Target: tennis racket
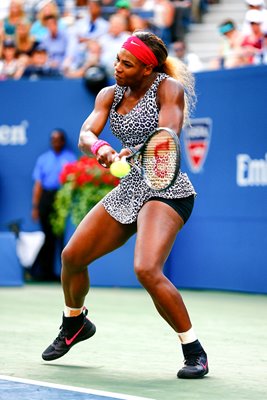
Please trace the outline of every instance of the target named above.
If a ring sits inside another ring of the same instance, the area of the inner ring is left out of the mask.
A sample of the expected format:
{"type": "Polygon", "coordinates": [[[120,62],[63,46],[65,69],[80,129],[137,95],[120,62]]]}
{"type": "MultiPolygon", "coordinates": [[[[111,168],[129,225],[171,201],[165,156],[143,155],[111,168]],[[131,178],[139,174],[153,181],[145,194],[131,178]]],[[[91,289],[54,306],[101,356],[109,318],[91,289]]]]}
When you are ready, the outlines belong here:
{"type": "Polygon", "coordinates": [[[165,190],[171,186],[177,177],[180,170],[180,161],[181,155],[179,138],[173,130],[164,127],[160,127],[155,130],[139,148],[138,150],[134,150],[132,154],[126,157],[126,161],[130,164],[130,166],[136,169],[149,187],[154,190],[159,191],[165,190]]]}

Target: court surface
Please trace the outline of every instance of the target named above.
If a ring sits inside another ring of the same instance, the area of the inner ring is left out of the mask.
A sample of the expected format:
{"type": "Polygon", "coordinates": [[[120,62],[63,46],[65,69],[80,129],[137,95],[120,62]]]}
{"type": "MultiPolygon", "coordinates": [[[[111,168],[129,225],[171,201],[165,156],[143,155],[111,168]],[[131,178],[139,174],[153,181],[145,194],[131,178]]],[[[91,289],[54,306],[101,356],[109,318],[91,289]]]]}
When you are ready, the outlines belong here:
{"type": "Polygon", "coordinates": [[[157,314],[149,297],[143,289],[92,288],[86,302],[90,317],[97,327],[96,335],[90,339],[75,346],[62,358],[49,363],[41,360],[41,353],[56,337],[61,321],[63,305],[63,297],[60,284],[28,284],[20,288],[0,288],[0,308],[1,314],[0,337],[0,400],[62,400],[66,399],[79,400],[91,399],[96,400],[119,399],[132,400],[142,398],[157,400],[212,400],[222,399],[229,400],[267,400],[267,296],[224,292],[183,290],[182,295],[189,310],[194,327],[209,356],[210,374],[202,380],[180,380],[176,378],[177,371],[182,365],[183,358],[177,336],[157,314]]]}

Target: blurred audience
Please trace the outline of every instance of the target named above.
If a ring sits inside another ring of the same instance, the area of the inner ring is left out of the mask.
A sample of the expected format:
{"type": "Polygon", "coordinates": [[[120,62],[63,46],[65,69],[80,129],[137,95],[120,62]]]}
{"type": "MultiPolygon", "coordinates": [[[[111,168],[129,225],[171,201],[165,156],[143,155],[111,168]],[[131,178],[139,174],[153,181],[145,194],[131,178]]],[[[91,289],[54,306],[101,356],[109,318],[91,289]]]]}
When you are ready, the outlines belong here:
{"type": "Polygon", "coordinates": [[[33,80],[51,77],[55,78],[63,77],[61,70],[57,67],[53,66],[49,63],[49,57],[46,49],[40,44],[33,49],[29,60],[28,61],[27,65],[24,66],[22,74],[22,78],[27,78],[33,80]]]}
{"type": "Polygon", "coordinates": [[[127,36],[136,30],[151,30],[164,40],[173,56],[182,60],[193,73],[206,69],[233,68],[248,65],[258,65],[266,62],[267,11],[263,0],[244,0],[247,6],[243,24],[239,29],[231,18],[222,22],[218,28],[221,35],[217,57],[204,67],[200,57],[186,48],[186,34],[190,29],[190,24],[195,22],[199,23],[211,4],[217,3],[221,0],[1,0],[0,13],[0,53],[1,79],[18,79],[24,77],[58,76],[68,78],[79,78],[90,77],[88,81],[105,72],[109,77],[113,76],[113,64],[118,50],[127,36]]]}
{"type": "Polygon", "coordinates": [[[4,31],[6,36],[10,38],[14,38],[15,36],[18,23],[25,17],[24,4],[23,0],[11,0],[9,7],[8,14],[4,20],[4,31]]]}
{"type": "Polygon", "coordinates": [[[41,41],[48,35],[47,20],[48,17],[52,16],[59,19],[59,25],[60,29],[64,30],[65,26],[63,22],[60,18],[60,12],[56,2],[52,0],[43,0],[36,6],[37,13],[36,17],[31,27],[30,33],[37,41],[41,41]]]}
{"type": "MultiPolygon", "coordinates": [[[[134,17],[132,13],[132,6],[130,0],[117,0],[114,5],[115,5],[115,13],[122,15],[126,20],[127,22],[127,29],[130,33],[131,32],[135,29],[133,27],[134,21],[134,17]]],[[[144,18],[141,19],[144,20],[144,18]]]]}
{"type": "Polygon", "coordinates": [[[75,58],[78,52],[78,44],[75,37],[65,30],[60,29],[60,28],[57,16],[51,15],[45,16],[46,26],[48,32],[40,42],[47,51],[48,55],[48,60],[51,67],[56,68],[60,70],[68,69],[72,63],[75,63],[75,58]]]}
{"type": "Polygon", "coordinates": [[[244,17],[244,19],[242,27],[242,34],[245,35],[249,35],[251,32],[251,26],[250,22],[247,17],[247,13],[251,10],[256,10],[261,12],[262,18],[262,30],[267,33],[267,9],[266,11],[264,0],[245,0],[245,2],[247,6],[247,11],[244,17]]]}
{"type": "Polygon", "coordinates": [[[190,52],[187,51],[187,46],[185,41],[183,40],[178,40],[174,42],[170,48],[170,55],[177,58],[187,65],[188,69],[193,73],[202,71],[203,69],[203,64],[197,54],[190,52]]]}
{"type": "Polygon", "coordinates": [[[109,28],[107,33],[101,36],[99,42],[101,47],[100,60],[100,64],[105,66],[108,75],[113,77],[114,71],[114,62],[116,59],[117,54],[125,40],[127,39],[130,33],[127,29],[128,25],[127,20],[123,15],[119,14],[113,14],[109,20],[109,28]]]}
{"type": "Polygon", "coordinates": [[[25,18],[21,19],[17,25],[16,33],[15,37],[16,51],[17,56],[26,64],[27,64],[31,55],[32,51],[38,44],[34,37],[30,35],[31,22],[28,19],[25,18]]]}
{"type": "Polygon", "coordinates": [[[0,59],[0,80],[13,79],[20,79],[24,69],[24,65],[23,64],[18,58],[16,54],[16,47],[15,42],[11,39],[7,40],[4,40],[2,50],[2,55],[0,59]]]}
{"type": "Polygon", "coordinates": [[[246,50],[249,58],[249,63],[254,64],[254,56],[261,52],[264,37],[264,33],[262,29],[263,17],[261,10],[251,9],[246,14],[246,21],[250,24],[251,28],[251,32],[244,36],[243,40],[242,45],[246,50]]]}
{"type": "Polygon", "coordinates": [[[253,64],[257,65],[261,65],[263,64],[267,65],[267,33],[264,33],[263,39],[262,46],[261,50],[255,54],[253,60],[253,64]]]}
{"type": "Polygon", "coordinates": [[[175,21],[175,8],[173,3],[169,0],[146,0],[143,7],[146,10],[153,11],[153,15],[150,21],[150,27],[152,31],[164,41],[167,46],[172,42],[172,27],[175,21]]]}
{"type": "Polygon", "coordinates": [[[99,41],[92,39],[87,42],[84,62],[77,68],[71,68],[66,69],[65,74],[66,78],[80,78],[84,77],[85,74],[88,69],[94,66],[100,66],[101,48],[99,41]]]}
{"type": "Polygon", "coordinates": [[[231,68],[240,67],[249,64],[249,58],[242,44],[244,39],[242,33],[238,29],[235,22],[230,19],[224,21],[220,24],[218,28],[221,35],[221,42],[219,47],[218,56],[216,59],[211,61],[210,68],[213,69],[225,68],[227,69],[231,68]]]}
{"type": "Polygon", "coordinates": [[[79,43],[86,42],[90,39],[98,39],[108,31],[108,21],[103,17],[102,12],[102,4],[100,0],[87,0],[87,13],[81,18],[76,21],[75,28],[77,36],[78,34],[79,43]]]}

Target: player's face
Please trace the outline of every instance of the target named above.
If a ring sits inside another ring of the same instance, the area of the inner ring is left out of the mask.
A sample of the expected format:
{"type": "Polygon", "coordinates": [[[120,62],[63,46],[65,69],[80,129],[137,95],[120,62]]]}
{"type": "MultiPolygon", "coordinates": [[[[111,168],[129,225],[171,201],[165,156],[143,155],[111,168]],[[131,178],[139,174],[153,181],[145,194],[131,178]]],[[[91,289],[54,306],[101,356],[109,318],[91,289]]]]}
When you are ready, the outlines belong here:
{"type": "Polygon", "coordinates": [[[117,56],[116,60],[114,64],[114,76],[118,85],[121,86],[137,86],[143,79],[144,73],[146,70],[146,66],[133,55],[125,49],[121,49],[117,56]]]}

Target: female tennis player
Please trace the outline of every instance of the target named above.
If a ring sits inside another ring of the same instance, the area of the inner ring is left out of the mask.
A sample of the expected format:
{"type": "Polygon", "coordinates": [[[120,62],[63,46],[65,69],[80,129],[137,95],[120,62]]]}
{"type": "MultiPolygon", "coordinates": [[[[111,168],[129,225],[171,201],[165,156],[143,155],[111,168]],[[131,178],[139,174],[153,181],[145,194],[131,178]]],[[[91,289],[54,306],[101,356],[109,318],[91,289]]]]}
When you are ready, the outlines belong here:
{"type": "MultiPolygon", "coordinates": [[[[150,295],[158,312],[177,333],[181,344],[184,357],[184,364],[177,374],[178,378],[200,378],[208,373],[208,365],[207,356],[194,331],[185,305],[179,292],[163,273],[163,266],[172,248],[176,236],[190,216],[194,203],[195,191],[186,174],[180,172],[173,185],[165,191],[158,192],[149,188],[133,167],[130,173],[99,203],[84,217],[62,253],[62,272],[61,277],[65,301],[62,326],[59,334],[52,344],[42,354],[43,359],[47,361],[54,360],[66,354],[72,346],[91,337],[97,331],[94,325],[86,316],[88,312],[84,305],[85,298],[89,290],[88,264],[123,245],[136,232],[134,267],[137,278],[150,295]]],[[[79,147],[83,153],[89,155],[94,154],[99,163],[107,167],[129,153],[128,147],[140,146],[157,127],[169,127],[179,136],[183,124],[187,119],[194,95],[194,82],[192,76],[183,64],[170,59],[165,45],[160,38],[149,32],[135,32],[122,46],[115,62],[115,75],[116,84],[102,89],[96,97],[94,109],[82,125],[79,140],[79,147]],[[98,138],[108,120],[113,134],[121,140],[122,149],[119,154],[106,142],[98,138]]]]}

